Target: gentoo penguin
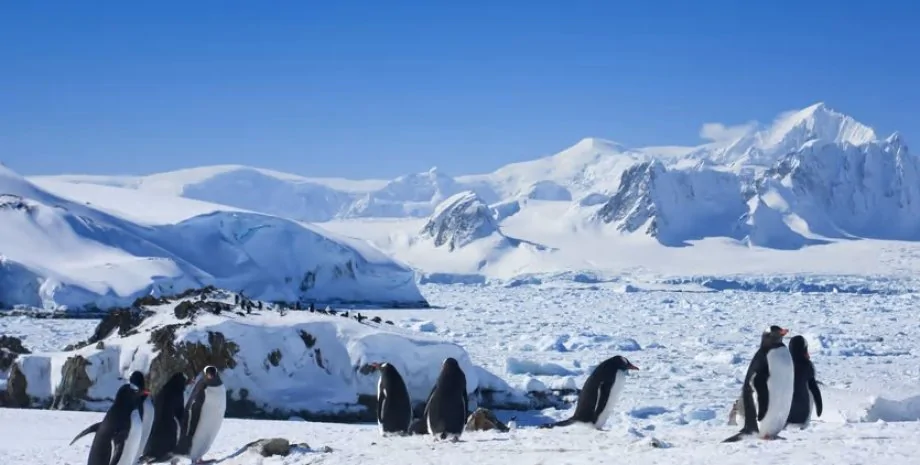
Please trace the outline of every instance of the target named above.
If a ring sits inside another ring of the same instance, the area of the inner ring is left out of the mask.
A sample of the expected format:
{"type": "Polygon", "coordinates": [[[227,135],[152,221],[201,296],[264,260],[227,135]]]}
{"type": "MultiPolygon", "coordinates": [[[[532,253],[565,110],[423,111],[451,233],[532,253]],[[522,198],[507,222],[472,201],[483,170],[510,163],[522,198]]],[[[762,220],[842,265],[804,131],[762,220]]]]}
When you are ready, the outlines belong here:
{"type": "Polygon", "coordinates": [[[113,403],[101,422],[93,424],[81,432],[72,440],[71,445],[83,436],[91,433],[95,433],[94,439],[88,457],[87,465],[133,465],[135,461],[135,455],[140,444],[142,423],[138,409],[141,400],[138,391],[130,383],[121,386],[117,392],[113,403]]]}
{"type": "Polygon", "coordinates": [[[812,403],[817,417],[821,416],[823,408],[822,396],[815,377],[815,370],[809,356],[807,342],[803,336],[798,335],[790,339],[789,349],[794,365],[794,390],[792,403],[787,423],[799,426],[804,429],[810,422],[812,415],[812,403]]]}
{"type": "Polygon", "coordinates": [[[791,407],[794,385],[794,371],[792,357],[782,340],[789,330],[774,325],[766,329],[762,335],[760,347],[750,362],[742,389],[744,425],[740,432],[722,442],[736,442],[749,435],[758,434],[761,439],[776,439],[779,432],[784,429],[791,407]]]}
{"type": "Polygon", "coordinates": [[[185,456],[191,459],[193,464],[203,463],[202,457],[207,453],[217,436],[224,418],[226,407],[226,388],[223,384],[217,369],[213,366],[207,366],[203,371],[202,376],[194,388],[186,405],[181,437],[176,450],[176,455],[185,456]]]}
{"type": "Polygon", "coordinates": [[[377,406],[376,410],[378,423],[380,427],[381,434],[394,433],[407,433],[413,414],[412,406],[407,388],[402,377],[398,371],[392,364],[385,362],[381,364],[372,365],[378,368],[380,375],[377,387],[377,406]]]}
{"type": "Polygon", "coordinates": [[[449,357],[444,360],[434,387],[428,398],[424,412],[424,417],[430,434],[446,439],[450,436],[452,441],[457,441],[463,432],[468,414],[468,399],[466,378],[456,359],[449,357]]]}
{"type": "Polygon", "coordinates": [[[181,423],[185,409],[185,400],[184,395],[187,382],[185,375],[180,372],[174,374],[156,394],[154,401],[154,419],[150,435],[143,452],[143,462],[161,462],[170,458],[179,441],[181,430],[181,423]]]}
{"type": "Polygon", "coordinates": [[[130,384],[136,388],[140,396],[139,411],[141,418],[142,424],[140,444],[135,454],[135,462],[140,458],[150,435],[154,419],[154,407],[149,392],[146,388],[146,384],[144,376],[140,371],[134,371],[130,376],[129,380],[130,384]]]}
{"type": "Polygon", "coordinates": [[[581,423],[592,425],[597,429],[601,429],[607,421],[622,392],[625,382],[625,378],[629,370],[640,370],[626,358],[618,355],[604,361],[595,368],[584,384],[578,398],[575,413],[569,418],[558,422],[540,426],[542,429],[581,423]]]}

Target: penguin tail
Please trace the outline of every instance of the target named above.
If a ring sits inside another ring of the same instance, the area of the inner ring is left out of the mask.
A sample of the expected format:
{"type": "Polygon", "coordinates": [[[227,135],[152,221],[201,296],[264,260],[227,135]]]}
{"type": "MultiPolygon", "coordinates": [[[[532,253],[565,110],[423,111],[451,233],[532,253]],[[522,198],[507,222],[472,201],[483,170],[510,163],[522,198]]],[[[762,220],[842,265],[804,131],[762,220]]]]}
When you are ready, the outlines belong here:
{"type": "Polygon", "coordinates": [[[100,426],[100,423],[96,423],[91,425],[76,435],[69,445],[73,445],[76,441],[85,436],[89,434],[95,434],[100,426]]]}
{"type": "Polygon", "coordinates": [[[736,434],[722,441],[722,443],[732,443],[741,441],[746,436],[753,434],[753,432],[749,431],[743,429],[736,434]]]}
{"type": "Polygon", "coordinates": [[[570,418],[552,423],[541,425],[538,427],[544,429],[548,429],[557,427],[561,427],[570,425],[574,423],[574,417],[570,417],[570,418]]]}

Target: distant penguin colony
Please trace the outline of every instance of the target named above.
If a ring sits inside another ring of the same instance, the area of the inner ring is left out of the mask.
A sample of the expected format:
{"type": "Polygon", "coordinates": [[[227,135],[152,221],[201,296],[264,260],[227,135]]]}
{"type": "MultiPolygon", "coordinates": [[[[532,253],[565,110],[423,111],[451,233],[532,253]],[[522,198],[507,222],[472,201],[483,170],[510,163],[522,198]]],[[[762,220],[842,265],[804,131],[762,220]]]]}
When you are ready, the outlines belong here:
{"type": "MultiPolygon", "coordinates": [[[[91,425],[76,435],[70,445],[87,435],[95,433],[86,465],[133,465],[141,463],[160,463],[182,457],[190,459],[193,464],[200,464],[218,436],[226,412],[227,389],[217,368],[207,365],[198,378],[189,379],[181,372],[173,374],[152,399],[143,372],[133,370],[127,383],[120,387],[111,406],[101,421],[91,425]],[[194,381],[195,385],[186,402],[185,391],[194,381]]],[[[728,444],[752,437],[768,440],[783,439],[778,434],[788,426],[806,428],[814,416],[822,416],[823,401],[805,338],[799,335],[791,338],[788,347],[783,342],[787,329],[774,325],[762,332],[760,345],[749,363],[739,397],[729,416],[729,424],[735,424],[735,416],[742,416],[745,422],[739,432],[723,441],[728,444]]],[[[421,418],[415,419],[412,398],[406,381],[390,360],[369,364],[378,372],[376,418],[381,435],[428,434],[439,440],[459,441],[470,417],[466,375],[457,359],[450,357],[443,360],[438,376],[425,403],[421,418]]],[[[618,355],[603,361],[592,370],[580,391],[573,414],[564,420],[538,426],[544,429],[580,424],[602,430],[620,400],[629,372],[639,370],[628,358],[618,355]]]]}

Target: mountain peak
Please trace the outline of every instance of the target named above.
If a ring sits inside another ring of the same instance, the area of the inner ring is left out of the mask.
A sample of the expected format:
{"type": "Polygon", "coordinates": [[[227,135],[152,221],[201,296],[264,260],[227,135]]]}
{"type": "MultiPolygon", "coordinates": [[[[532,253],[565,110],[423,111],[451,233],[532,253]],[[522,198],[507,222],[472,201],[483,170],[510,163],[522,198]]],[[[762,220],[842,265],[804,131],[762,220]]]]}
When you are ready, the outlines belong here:
{"type": "Polygon", "coordinates": [[[585,137],[565,151],[611,151],[620,152],[625,149],[622,145],[616,142],[596,137],[585,137]]]}
{"type": "Polygon", "coordinates": [[[830,143],[848,143],[852,145],[861,145],[878,139],[872,128],[857,121],[853,118],[830,108],[823,102],[819,102],[803,109],[786,112],[780,115],[774,122],[770,128],[761,135],[764,148],[781,147],[786,150],[792,150],[811,140],[815,139],[830,143]]]}

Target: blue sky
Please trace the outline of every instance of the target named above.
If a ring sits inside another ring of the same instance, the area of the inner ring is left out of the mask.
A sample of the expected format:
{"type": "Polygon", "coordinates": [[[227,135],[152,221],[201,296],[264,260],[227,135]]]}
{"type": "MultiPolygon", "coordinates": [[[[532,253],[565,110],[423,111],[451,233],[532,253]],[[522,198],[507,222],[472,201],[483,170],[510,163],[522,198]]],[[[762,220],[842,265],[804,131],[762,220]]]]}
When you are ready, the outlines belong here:
{"type": "Polygon", "coordinates": [[[907,2],[869,7],[837,2],[646,1],[444,2],[386,2],[387,7],[369,8],[378,2],[325,2],[303,1],[242,2],[201,0],[192,2],[2,2],[0,14],[0,161],[23,174],[89,173],[139,174],[212,164],[246,164],[313,176],[389,178],[435,166],[451,174],[486,172],[505,164],[554,153],[590,135],[634,146],[698,144],[703,123],[741,124],[751,120],[770,121],[777,113],[821,101],[876,128],[881,135],[900,129],[908,142],[920,140],[917,8],[907,2]]]}

